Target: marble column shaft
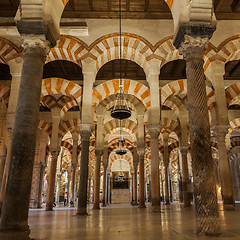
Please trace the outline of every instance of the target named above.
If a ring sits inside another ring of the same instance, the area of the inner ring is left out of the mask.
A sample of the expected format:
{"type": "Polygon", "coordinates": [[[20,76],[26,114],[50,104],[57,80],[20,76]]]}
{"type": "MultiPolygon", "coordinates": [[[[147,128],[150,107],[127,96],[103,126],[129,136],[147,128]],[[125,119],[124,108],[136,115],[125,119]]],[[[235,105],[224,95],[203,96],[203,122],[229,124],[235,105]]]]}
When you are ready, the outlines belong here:
{"type": "MultiPolygon", "coordinates": [[[[40,100],[43,66],[46,56],[50,49],[49,46],[49,42],[45,40],[45,38],[26,36],[23,46],[23,63],[21,80],[18,99],[17,108],[13,132],[10,157],[9,172],[2,212],[0,226],[0,230],[6,230],[17,231],[19,236],[18,239],[21,239],[20,235],[26,235],[25,239],[29,239],[28,214],[31,186],[35,149],[37,129],[39,117],[39,104],[40,100]]],[[[9,231],[8,234],[12,234],[9,231]]]]}
{"type": "Polygon", "coordinates": [[[55,188],[56,173],[57,163],[59,153],[59,149],[56,149],[51,151],[51,155],[52,157],[50,167],[49,179],[48,190],[46,204],[46,211],[52,211],[53,209],[54,196],[55,188]]]}
{"type": "Polygon", "coordinates": [[[31,190],[30,201],[30,207],[33,208],[37,208],[38,200],[39,189],[39,185],[41,170],[41,164],[34,164],[32,180],[31,190]]]}
{"type": "Polygon", "coordinates": [[[140,208],[144,208],[146,207],[145,204],[145,187],[144,170],[144,153],[140,153],[139,156],[139,203],[138,207],[140,208]]]}
{"type": "Polygon", "coordinates": [[[75,190],[75,186],[76,174],[76,170],[77,166],[73,164],[72,166],[72,170],[71,173],[72,171],[71,178],[71,196],[70,201],[74,202],[72,204],[70,204],[70,207],[74,207],[74,203],[75,190]]]}
{"type": "Polygon", "coordinates": [[[188,163],[187,158],[188,148],[181,148],[182,162],[182,177],[183,195],[184,207],[186,207],[191,206],[190,197],[190,195],[188,191],[189,186],[190,182],[189,178],[188,163]]]}
{"type": "MultiPolygon", "coordinates": [[[[193,37],[186,34],[179,50],[186,60],[187,87],[188,95],[189,127],[190,135],[191,151],[194,186],[194,193],[196,217],[197,234],[218,234],[220,231],[218,207],[214,171],[214,166],[212,157],[211,144],[210,128],[206,92],[205,78],[203,66],[203,55],[207,46],[208,38],[193,37]]],[[[205,27],[201,30],[204,31],[205,27]]]]}
{"type": "Polygon", "coordinates": [[[235,203],[233,193],[233,188],[232,177],[230,167],[230,163],[229,163],[227,151],[225,143],[225,138],[227,131],[227,127],[223,129],[216,127],[215,131],[216,139],[217,137],[218,148],[219,162],[218,160],[219,166],[220,177],[221,185],[221,191],[224,204],[224,207],[229,207],[234,205],[235,203]]]}
{"type": "Polygon", "coordinates": [[[135,165],[134,163],[134,167],[133,180],[133,201],[132,205],[138,205],[137,192],[138,194],[138,184],[137,180],[138,168],[138,163],[136,163],[135,165]]]}
{"type": "Polygon", "coordinates": [[[46,166],[45,165],[41,165],[40,174],[39,184],[39,188],[37,189],[39,189],[38,193],[37,208],[41,208],[42,200],[42,195],[43,183],[45,171],[46,166]]]}
{"type": "Polygon", "coordinates": [[[105,207],[107,202],[107,166],[105,163],[103,167],[104,168],[103,179],[103,205],[101,206],[105,207]]]}
{"type": "MultiPolygon", "coordinates": [[[[86,216],[87,212],[87,195],[88,175],[88,171],[89,165],[88,167],[89,161],[89,146],[90,142],[91,130],[89,129],[81,130],[80,128],[81,140],[82,147],[81,149],[81,153],[80,172],[79,186],[78,197],[78,204],[77,215],[85,214],[86,216]]],[[[90,127],[85,125],[86,128],[90,128],[90,127]]],[[[81,127],[84,128],[84,127],[85,126],[81,127]]]]}
{"type": "Polygon", "coordinates": [[[159,148],[158,137],[160,133],[160,127],[158,127],[153,128],[149,128],[149,134],[151,137],[150,147],[151,149],[151,193],[152,207],[152,211],[155,212],[159,212],[161,211],[160,204],[160,188],[159,169],[159,165],[160,161],[159,156],[159,148]]]}
{"type": "Polygon", "coordinates": [[[103,151],[101,150],[95,150],[96,160],[95,167],[94,184],[94,198],[93,209],[100,209],[99,202],[100,186],[100,176],[101,162],[101,158],[103,151]]]}

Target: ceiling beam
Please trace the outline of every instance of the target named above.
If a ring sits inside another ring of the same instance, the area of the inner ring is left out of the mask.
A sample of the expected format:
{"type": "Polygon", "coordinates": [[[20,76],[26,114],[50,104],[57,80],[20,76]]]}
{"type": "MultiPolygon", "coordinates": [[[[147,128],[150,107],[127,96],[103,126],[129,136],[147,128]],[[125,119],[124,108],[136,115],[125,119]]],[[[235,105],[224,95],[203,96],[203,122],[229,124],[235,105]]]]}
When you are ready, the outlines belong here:
{"type": "Polygon", "coordinates": [[[73,11],[75,10],[75,4],[74,0],[70,0],[69,3],[70,6],[73,11]]]}
{"type": "Polygon", "coordinates": [[[17,8],[19,5],[19,0],[9,0],[10,3],[12,7],[17,8]]]}
{"type": "Polygon", "coordinates": [[[235,12],[239,10],[240,4],[240,0],[233,0],[232,5],[231,3],[231,8],[233,12],[235,12]]]}
{"type": "Polygon", "coordinates": [[[126,11],[130,11],[130,0],[126,0],[126,11]]]}
{"type": "Polygon", "coordinates": [[[112,4],[111,0],[107,0],[107,3],[109,11],[112,11],[112,4]]]}
{"type": "Polygon", "coordinates": [[[218,0],[218,1],[215,5],[215,12],[220,10],[221,7],[224,1],[225,0],[218,0]]]}
{"type": "MultiPolygon", "coordinates": [[[[110,11],[112,12],[106,11],[64,11],[63,13],[63,17],[68,18],[76,17],[85,18],[93,18],[110,19],[108,18],[118,19],[119,17],[119,12],[117,11],[110,11]]],[[[172,16],[170,12],[163,12],[155,11],[147,12],[141,11],[143,12],[136,11],[132,11],[128,12],[124,11],[122,13],[122,18],[125,19],[172,19],[172,16]]],[[[1,14],[1,10],[0,12],[1,14]]]]}
{"type": "Polygon", "coordinates": [[[144,10],[147,11],[148,11],[149,5],[149,0],[145,0],[145,5],[144,10]]]}
{"type": "Polygon", "coordinates": [[[93,2],[93,0],[89,0],[89,4],[91,11],[94,11],[93,2]]]}

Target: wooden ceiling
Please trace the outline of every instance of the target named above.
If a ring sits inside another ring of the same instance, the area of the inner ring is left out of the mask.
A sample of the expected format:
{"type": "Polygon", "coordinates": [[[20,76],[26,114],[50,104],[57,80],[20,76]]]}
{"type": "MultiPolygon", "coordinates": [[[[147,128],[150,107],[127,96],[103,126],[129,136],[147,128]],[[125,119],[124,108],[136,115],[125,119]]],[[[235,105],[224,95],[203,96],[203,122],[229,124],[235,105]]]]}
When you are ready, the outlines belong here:
{"type": "MultiPolygon", "coordinates": [[[[67,5],[63,13],[63,18],[119,18],[119,13],[118,0],[70,0],[67,5]]],[[[122,0],[122,17],[130,19],[171,19],[172,17],[167,5],[164,0],[122,0]]],[[[214,0],[214,6],[216,14],[217,19],[221,20],[236,19],[240,19],[240,0],[214,0]]],[[[14,17],[20,0],[0,0],[0,17],[14,17]]]]}

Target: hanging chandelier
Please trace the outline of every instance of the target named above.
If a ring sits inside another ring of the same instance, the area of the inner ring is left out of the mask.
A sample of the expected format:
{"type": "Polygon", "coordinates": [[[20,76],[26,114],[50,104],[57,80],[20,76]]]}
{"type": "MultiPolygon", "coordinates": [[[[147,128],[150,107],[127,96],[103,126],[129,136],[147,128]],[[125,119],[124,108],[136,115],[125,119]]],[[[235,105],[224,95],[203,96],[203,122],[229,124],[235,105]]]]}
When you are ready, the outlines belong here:
{"type": "Polygon", "coordinates": [[[120,155],[121,156],[126,154],[127,152],[127,150],[125,149],[123,149],[123,145],[125,141],[123,138],[122,129],[122,124],[120,119],[120,136],[118,141],[119,143],[119,149],[116,150],[116,154],[120,155]]]}
{"type": "Polygon", "coordinates": [[[121,36],[122,38],[121,21],[121,0],[119,0],[119,28],[120,32],[119,43],[120,50],[119,48],[120,55],[119,53],[120,59],[120,76],[119,87],[119,91],[117,94],[117,95],[113,109],[111,111],[111,117],[115,118],[120,120],[129,118],[131,116],[131,112],[128,105],[126,98],[124,94],[122,82],[122,41],[121,36]]]}

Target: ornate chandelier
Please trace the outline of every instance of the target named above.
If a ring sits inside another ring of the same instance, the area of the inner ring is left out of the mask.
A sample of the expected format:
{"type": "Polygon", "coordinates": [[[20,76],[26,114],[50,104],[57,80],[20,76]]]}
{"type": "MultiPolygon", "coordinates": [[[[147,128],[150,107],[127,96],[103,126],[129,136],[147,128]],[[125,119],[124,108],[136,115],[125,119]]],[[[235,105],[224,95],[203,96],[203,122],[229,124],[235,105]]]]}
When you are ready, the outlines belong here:
{"type": "Polygon", "coordinates": [[[120,31],[119,44],[120,50],[119,48],[120,56],[120,76],[119,87],[119,91],[117,94],[117,95],[113,109],[111,111],[111,117],[115,118],[120,120],[129,118],[131,116],[131,112],[128,105],[126,98],[124,94],[122,82],[122,41],[121,36],[122,32],[121,27],[121,0],[119,0],[119,20],[120,28],[119,26],[120,31]]]}
{"type": "Polygon", "coordinates": [[[116,154],[120,155],[121,156],[126,154],[127,152],[127,150],[123,149],[123,145],[125,141],[123,138],[122,131],[122,124],[120,119],[120,136],[118,141],[119,143],[119,149],[116,150],[116,154]]]}

